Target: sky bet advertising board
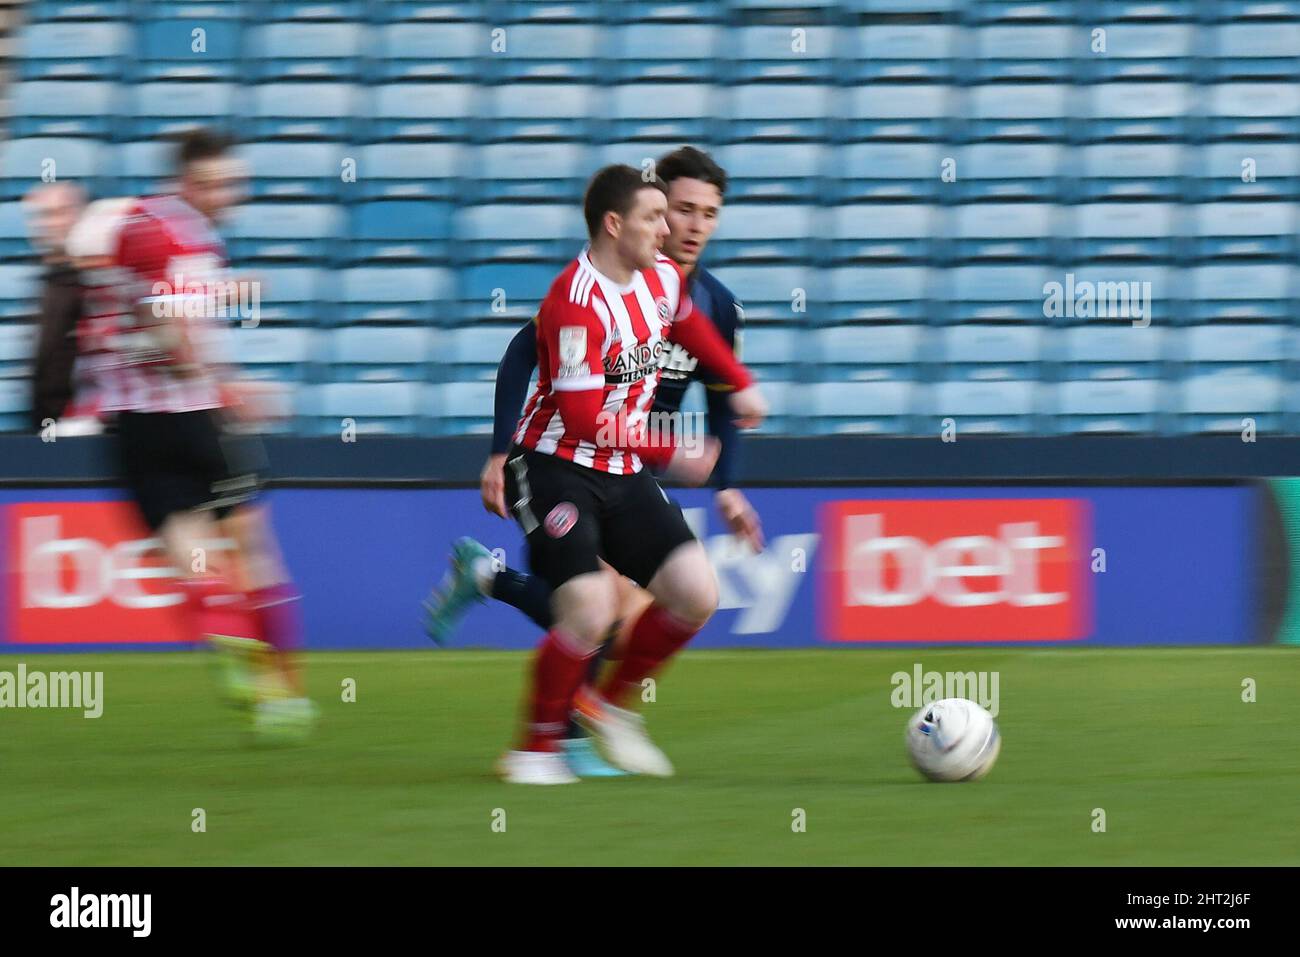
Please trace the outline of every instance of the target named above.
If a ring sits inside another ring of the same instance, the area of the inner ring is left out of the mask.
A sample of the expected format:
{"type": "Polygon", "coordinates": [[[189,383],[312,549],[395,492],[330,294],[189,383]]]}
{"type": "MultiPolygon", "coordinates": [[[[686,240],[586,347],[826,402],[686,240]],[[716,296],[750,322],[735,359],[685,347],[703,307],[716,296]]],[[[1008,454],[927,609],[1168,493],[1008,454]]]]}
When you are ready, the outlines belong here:
{"type": "MultiPolygon", "coordinates": [[[[711,556],[720,584],[720,611],[693,644],[697,647],[861,647],[914,644],[1179,645],[1234,644],[1260,641],[1265,631],[1256,610],[1253,486],[1061,488],[763,488],[747,492],[763,519],[768,548],[754,555],[725,534],[706,490],[672,490],[711,556]]],[[[478,538],[514,568],[528,567],[518,527],[484,512],[476,490],[280,489],[267,497],[288,565],[304,597],[302,609],[309,648],[433,648],[420,629],[420,602],[444,570],[449,542],[466,533],[478,538]]],[[[0,650],[173,648],[185,638],[179,595],[147,532],[112,490],[0,491],[0,650]]],[[[454,643],[466,647],[525,648],[534,645],[539,629],[512,608],[488,602],[471,609],[454,643]]]]}

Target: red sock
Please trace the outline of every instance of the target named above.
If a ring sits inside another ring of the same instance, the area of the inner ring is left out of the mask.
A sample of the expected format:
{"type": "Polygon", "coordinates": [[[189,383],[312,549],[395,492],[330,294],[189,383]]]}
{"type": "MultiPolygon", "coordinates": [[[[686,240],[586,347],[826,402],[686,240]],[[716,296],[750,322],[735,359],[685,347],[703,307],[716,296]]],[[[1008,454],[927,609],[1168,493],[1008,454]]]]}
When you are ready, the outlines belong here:
{"type": "Polygon", "coordinates": [[[186,601],[193,640],[203,640],[214,635],[263,640],[256,618],[244,597],[219,576],[206,576],[201,578],[185,579],[180,582],[186,601]]]}
{"type": "Polygon", "coordinates": [[[643,680],[658,670],[664,662],[688,642],[700,629],[678,619],[657,604],[651,604],[633,626],[623,657],[601,690],[602,697],[611,704],[622,706],[629,696],[639,690],[643,680]]]}
{"type": "Polygon", "coordinates": [[[288,685],[300,693],[302,689],[300,676],[293,653],[301,644],[301,628],[296,605],[300,597],[295,588],[289,583],[281,583],[253,590],[248,594],[249,605],[256,617],[262,639],[274,648],[276,663],[288,685]]]}
{"type": "Polygon", "coordinates": [[[591,652],[583,649],[574,637],[558,628],[552,628],[539,645],[534,658],[533,686],[531,690],[530,719],[523,750],[536,751],[555,751],[558,739],[565,733],[574,695],[584,679],[591,652]]]}

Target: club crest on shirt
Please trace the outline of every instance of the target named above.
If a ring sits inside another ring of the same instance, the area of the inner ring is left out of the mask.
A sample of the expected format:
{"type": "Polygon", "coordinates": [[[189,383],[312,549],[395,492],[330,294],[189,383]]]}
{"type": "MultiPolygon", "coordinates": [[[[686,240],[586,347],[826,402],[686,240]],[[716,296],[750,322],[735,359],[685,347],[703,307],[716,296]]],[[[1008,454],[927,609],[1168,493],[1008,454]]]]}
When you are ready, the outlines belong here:
{"type": "Polygon", "coordinates": [[[660,296],[655,301],[656,309],[660,319],[665,323],[669,321],[670,313],[670,308],[668,298],[660,296]]]}
{"type": "Polygon", "coordinates": [[[587,329],[581,326],[563,326],[559,331],[558,343],[559,363],[558,378],[577,378],[590,374],[590,368],[586,362],[587,344],[587,329]]]}
{"type": "Polygon", "coordinates": [[[553,538],[561,538],[573,528],[578,518],[578,511],[575,505],[569,502],[561,502],[548,513],[543,523],[546,533],[553,538]]]}

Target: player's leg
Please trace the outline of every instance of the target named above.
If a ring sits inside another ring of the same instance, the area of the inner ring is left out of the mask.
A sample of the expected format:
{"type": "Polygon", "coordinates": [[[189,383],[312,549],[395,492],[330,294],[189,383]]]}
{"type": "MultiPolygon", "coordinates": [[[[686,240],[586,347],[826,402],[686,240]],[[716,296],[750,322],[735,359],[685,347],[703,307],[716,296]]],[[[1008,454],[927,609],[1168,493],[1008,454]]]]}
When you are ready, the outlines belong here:
{"type": "Polygon", "coordinates": [[[554,623],[551,608],[551,587],[544,579],[503,565],[483,544],[469,537],[463,537],[454,542],[449,568],[443,579],[424,602],[424,628],[431,640],[440,645],[446,644],[461,619],[471,605],[490,597],[517,608],[544,630],[549,630],[554,623]]]}

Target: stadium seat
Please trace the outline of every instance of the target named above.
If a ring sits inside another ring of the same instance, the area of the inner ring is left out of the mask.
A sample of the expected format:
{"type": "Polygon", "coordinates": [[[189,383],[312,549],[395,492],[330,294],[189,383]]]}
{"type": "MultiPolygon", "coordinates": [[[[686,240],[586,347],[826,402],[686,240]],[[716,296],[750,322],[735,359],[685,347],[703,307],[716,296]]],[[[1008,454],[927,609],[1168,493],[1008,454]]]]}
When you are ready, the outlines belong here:
{"type": "Polygon", "coordinates": [[[482,25],[469,23],[394,23],[380,29],[377,38],[379,54],[367,64],[369,78],[374,82],[413,81],[465,81],[474,79],[478,72],[479,57],[488,54],[488,29],[482,25]]]}
{"type": "Polygon", "coordinates": [[[0,431],[13,432],[29,430],[28,414],[31,390],[30,383],[21,379],[0,379],[0,431]]]}
{"type": "Polygon", "coordinates": [[[981,265],[956,268],[946,272],[935,294],[942,297],[943,306],[935,311],[934,321],[961,322],[1011,322],[1043,323],[1044,319],[1044,285],[1055,276],[1054,272],[1041,265],[1008,266],[1004,265],[981,265]]]}
{"type": "Polygon", "coordinates": [[[820,195],[821,182],[818,178],[826,161],[825,147],[814,144],[764,143],[745,143],[723,147],[713,152],[714,157],[726,169],[728,176],[726,196],[728,202],[750,199],[782,201],[812,200],[820,195]]]}
{"type": "Polygon", "coordinates": [[[510,322],[521,324],[534,316],[540,303],[562,267],[551,263],[522,263],[502,262],[467,267],[459,272],[461,283],[455,317],[456,321],[468,323],[479,322],[510,322]]]}
{"type": "Polygon", "coordinates": [[[477,324],[448,331],[445,347],[438,354],[439,363],[448,368],[448,377],[454,381],[482,380],[495,381],[497,368],[510,342],[520,330],[521,323],[504,324],[477,324]]]}
{"type": "Polygon", "coordinates": [[[820,286],[817,273],[796,265],[774,265],[746,266],[719,267],[715,275],[742,301],[747,327],[769,323],[786,323],[802,321],[811,311],[815,312],[814,294],[820,286]]]}
{"type": "Polygon", "coordinates": [[[361,112],[361,91],[356,87],[342,83],[273,83],[253,87],[247,122],[252,137],[259,139],[343,141],[350,139],[352,116],[368,115],[361,112]]]}
{"type": "Polygon", "coordinates": [[[129,131],[133,139],[159,139],[199,125],[205,125],[229,128],[238,112],[239,88],[232,84],[217,83],[160,82],[138,84],[131,87],[131,117],[129,131]]]}
{"type": "Polygon", "coordinates": [[[1206,87],[1202,96],[1208,100],[1208,105],[1204,138],[1212,140],[1257,138],[1294,140],[1300,137],[1300,92],[1294,83],[1226,83],[1206,87]]]}
{"type": "Polygon", "coordinates": [[[1068,86],[1057,84],[998,83],[975,86],[970,91],[968,103],[963,113],[953,114],[967,117],[961,129],[966,141],[996,140],[1062,140],[1067,133],[1067,117],[1073,115],[1070,106],[1071,90],[1068,86]]]}
{"type": "Polygon", "coordinates": [[[463,149],[459,144],[441,143],[399,143],[374,144],[361,147],[357,155],[357,174],[354,182],[343,182],[340,193],[344,199],[424,199],[451,200],[458,198],[463,188],[462,175],[467,164],[463,149]]]}
{"type": "Polygon", "coordinates": [[[832,212],[829,233],[829,258],[837,263],[854,261],[895,260],[925,261],[935,254],[931,237],[943,234],[938,226],[939,214],[935,207],[910,203],[906,204],[853,204],[836,206],[832,212]]]}
{"type": "Polygon", "coordinates": [[[922,392],[918,406],[923,432],[938,431],[944,418],[956,420],[958,434],[987,433],[1022,434],[1036,431],[1036,419],[1042,404],[1040,392],[1044,387],[1037,382],[1010,381],[955,380],[939,382],[922,392]]]}
{"type": "Polygon", "coordinates": [[[468,180],[477,201],[502,201],[539,200],[574,203],[581,198],[592,164],[585,161],[586,150],[579,143],[494,143],[476,149],[468,180]]]}
{"type": "Polygon", "coordinates": [[[413,22],[436,22],[457,21],[465,19],[465,7],[463,3],[455,2],[439,2],[439,0],[386,0],[381,4],[371,4],[370,12],[377,22],[384,23],[413,22]]]}
{"type": "Polygon", "coordinates": [[[364,117],[358,119],[358,129],[367,142],[458,140],[468,137],[472,118],[477,114],[476,87],[459,83],[417,84],[395,83],[373,87],[373,99],[364,117]]]}
{"type": "Polygon", "coordinates": [[[425,379],[423,367],[433,354],[432,345],[435,331],[426,328],[402,326],[367,326],[343,327],[329,332],[326,350],[331,376],[335,381],[364,382],[396,382],[425,379]]]}
{"type": "Polygon", "coordinates": [[[858,85],[849,89],[846,115],[834,125],[837,139],[848,142],[874,140],[945,140],[949,131],[950,101],[955,95],[951,87],[937,84],[883,84],[858,85]]]}
{"type": "Polygon", "coordinates": [[[430,388],[428,392],[429,403],[425,409],[426,414],[435,420],[436,434],[491,434],[493,422],[494,383],[490,381],[476,380],[444,383],[430,388]]]}
{"type": "Polygon", "coordinates": [[[1038,364],[1043,356],[1047,331],[1043,325],[954,325],[942,330],[939,353],[943,371],[947,378],[986,381],[1036,379],[1040,372],[1038,364]]]}
{"type": "Polygon", "coordinates": [[[1075,58],[1085,56],[1088,50],[1081,42],[1080,32],[1074,27],[1031,25],[986,26],[973,31],[974,55],[971,61],[973,82],[1069,81],[1077,68],[1075,58]]]}
{"type": "Polygon", "coordinates": [[[1047,387],[1054,391],[1055,431],[1062,433],[1120,434],[1133,433],[1150,433],[1161,431],[1162,410],[1167,407],[1165,397],[1167,391],[1161,382],[1149,379],[1089,379],[1063,382],[1047,387]]]}
{"type": "Polygon", "coordinates": [[[1187,22],[1195,20],[1198,12],[1199,0],[1098,0],[1097,11],[1101,22],[1110,21],[1124,22],[1132,21],[1169,20],[1187,22]]]}
{"type": "Polygon", "coordinates": [[[137,195],[161,191],[165,180],[172,175],[172,168],[174,148],[171,143],[159,139],[119,144],[115,149],[113,172],[116,192],[123,195],[137,195]]]}
{"type": "MultiPolygon", "coordinates": [[[[835,202],[845,203],[861,200],[903,200],[913,202],[934,202],[940,195],[942,151],[937,144],[879,142],[846,144],[833,150],[833,163],[827,164],[835,202]]],[[[769,146],[743,147],[747,149],[787,149],[805,151],[803,146],[769,146]]],[[[736,162],[732,159],[727,167],[731,173],[736,162]]],[[[811,170],[804,174],[810,177],[817,175],[811,170]]]]}
{"type": "MultiPolygon", "coordinates": [[[[814,355],[818,377],[823,382],[860,381],[911,381],[917,378],[920,370],[925,333],[924,327],[917,325],[874,324],[837,326],[816,329],[814,355]]],[[[746,363],[753,361],[746,355],[746,363]]]]}
{"type": "Polygon", "coordinates": [[[327,261],[335,258],[337,244],[342,235],[342,214],[337,206],[325,204],[269,203],[251,203],[236,207],[228,233],[230,253],[234,259],[264,261],[327,261]]]}
{"type": "Polygon", "coordinates": [[[329,143],[287,143],[272,142],[247,144],[239,148],[239,154],[249,166],[250,173],[249,184],[251,197],[255,199],[291,199],[312,202],[330,202],[338,200],[342,187],[341,176],[345,151],[341,145],[329,143]]]}
{"type": "Polygon", "coordinates": [[[574,255],[583,247],[585,226],[576,210],[567,204],[490,204],[463,208],[457,213],[456,230],[458,252],[470,261],[561,261],[574,255]]]}
{"type": "Polygon", "coordinates": [[[976,0],[965,5],[967,18],[974,23],[1041,21],[1067,22],[1073,18],[1072,4],[1067,0],[976,0]]]}
{"type": "Polygon", "coordinates": [[[253,65],[255,79],[264,83],[289,80],[336,81],[354,80],[359,77],[362,52],[370,42],[365,27],[352,23],[316,22],[293,22],[251,27],[245,39],[248,54],[247,61],[253,65]]]}
{"type": "Polygon", "coordinates": [[[329,322],[328,305],[332,298],[327,289],[326,271],[316,267],[259,266],[248,272],[260,282],[260,302],[259,326],[269,323],[302,324],[321,324],[329,322]]]}
{"type": "Polygon", "coordinates": [[[731,88],[729,108],[725,115],[732,119],[725,125],[727,141],[734,142],[760,140],[817,140],[825,138],[829,131],[831,87],[789,83],[751,83],[731,88]]]}
{"type": "MultiPolygon", "coordinates": [[[[814,319],[829,323],[862,322],[893,322],[912,323],[925,322],[931,319],[927,305],[927,297],[930,274],[926,268],[919,266],[854,266],[829,270],[817,287],[827,289],[828,303],[825,313],[814,313],[814,319]]],[[[786,307],[788,313],[790,300],[787,296],[786,307]]]]}
{"type": "Polygon", "coordinates": [[[1187,321],[1181,310],[1185,295],[1183,274],[1164,266],[1140,264],[1130,259],[1117,258],[1111,261],[1084,263],[1050,272],[1041,298],[1042,314],[1049,322],[1062,325],[1119,323],[1125,328],[1172,324],[1187,321]]]}
{"type": "Polygon", "coordinates": [[[589,141],[592,137],[591,117],[600,115],[602,95],[598,88],[575,84],[509,84],[491,89],[487,116],[491,119],[487,137],[494,141],[512,141],[520,139],[535,139],[589,141]]]}
{"type": "Polygon", "coordinates": [[[235,327],[232,333],[232,351],[243,377],[258,380],[293,382],[308,381],[309,367],[315,358],[315,330],[262,326],[252,328],[235,327]]]}
{"type": "Polygon", "coordinates": [[[197,80],[236,81],[242,78],[242,27],[238,20],[213,18],[209,7],[199,8],[200,18],[168,19],[153,19],[139,26],[139,58],[132,63],[131,69],[135,78],[141,80],[197,80]]]}
{"type": "Polygon", "coordinates": [[[709,260],[716,263],[790,259],[805,260],[812,256],[814,239],[819,235],[816,226],[816,209],[804,204],[778,204],[739,203],[726,208],[721,228],[709,245],[709,260]]]}
{"type": "Polygon", "coordinates": [[[117,80],[120,76],[124,60],[131,53],[132,31],[126,24],[107,22],[55,22],[29,25],[19,33],[19,47],[17,61],[19,75],[22,80],[117,80]]]}
{"type": "Polygon", "coordinates": [[[1154,325],[1138,329],[1128,325],[1111,324],[1099,325],[1094,324],[1066,328],[1047,340],[1049,351],[1048,358],[1059,366],[1061,379],[1070,380],[1099,379],[1115,380],[1130,379],[1158,379],[1163,371],[1161,365],[1167,345],[1169,330],[1154,325]]]}
{"type": "MultiPolygon", "coordinates": [[[[39,328],[37,323],[22,323],[12,321],[12,317],[4,316],[8,320],[0,328],[0,379],[29,379],[31,365],[36,353],[39,328]]],[[[7,280],[6,271],[12,267],[0,266],[0,282],[7,280]]],[[[4,315],[7,304],[4,300],[0,300],[0,315],[4,315]]]]}
{"type": "Polygon", "coordinates": [[[126,20],[130,15],[133,0],[31,0],[26,4],[28,17],[34,22],[44,22],[66,20],[84,21],[91,20],[126,20]]]}
{"type": "Polygon", "coordinates": [[[1184,336],[1176,341],[1176,353],[1172,358],[1185,364],[1189,372],[1193,374],[1234,367],[1280,375],[1291,354],[1292,332],[1291,327],[1280,324],[1232,323],[1214,323],[1189,327],[1184,332],[1184,336]]]}
{"type": "Polygon", "coordinates": [[[723,62],[727,63],[730,79],[737,82],[764,81],[812,81],[827,82],[835,78],[835,28],[824,26],[797,26],[758,25],[741,27],[728,33],[728,45],[732,52],[723,62]]]}
{"type": "Polygon", "coordinates": [[[1179,414],[1175,422],[1179,431],[1190,433],[1219,432],[1240,433],[1247,427],[1244,419],[1253,418],[1257,432],[1276,432],[1282,421],[1285,381],[1280,374],[1258,371],[1258,367],[1241,367],[1189,376],[1177,383],[1176,407],[1179,414]]]}
{"type": "Polygon", "coordinates": [[[36,258],[36,250],[30,245],[28,224],[20,200],[10,202],[0,202],[0,261],[30,260],[36,258]]]}
{"type": "Polygon", "coordinates": [[[703,23],[719,21],[725,14],[725,0],[654,0],[635,4],[614,4],[605,11],[612,21],[621,23],[634,22],[658,22],[662,21],[703,23]]]}
{"type": "Polygon", "coordinates": [[[717,28],[708,25],[668,23],[635,23],[616,29],[612,47],[618,54],[609,62],[614,76],[621,82],[635,82],[678,81],[704,83],[715,81],[717,28]]]}
{"type": "Polygon", "coordinates": [[[505,21],[509,22],[532,21],[568,21],[589,22],[598,20],[602,13],[600,0],[503,0],[499,7],[505,21]]]}
{"type": "Polygon", "coordinates": [[[905,381],[885,381],[881,382],[847,382],[821,383],[801,388],[808,395],[807,413],[812,416],[812,432],[824,434],[843,433],[899,434],[909,431],[909,415],[915,401],[916,385],[905,381]]]}
{"type": "Polygon", "coordinates": [[[1084,76],[1094,81],[1162,81],[1187,80],[1191,78],[1196,39],[1194,27],[1190,24],[1150,22],[1137,24],[1118,23],[1105,26],[1105,51],[1093,52],[1093,41],[1089,35],[1080,39],[1078,61],[1084,76]]]}
{"type": "Polygon", "coordinates": [[[378,200],[357,205],[352,211],[349,241],[341,252],[349,262],[358,263],[369,261],[415,261],[446,260],[450,251],[452,206],[447,203],[399,200],[378,200]]]}
{"type": "Polygon", "coordinates": [[[53,180],[74,181],[84,185],[103,173],[105,164],[102,147],[94,141],[48,137],[36,137],[0,143],[0,201],[20,198],[36,185],[53,180]]]}
{"type": "Polygon", "coordinates": [[[1195,254],[1198,258],[1211,259],[1246,257],[1291,258],[1295,255],[1295,240],[1297,221],[1295,205],[1284,203],[1259,203],[1223,202],[1200,204],[1194,207],[1194,225],[1193,230],[1195,254]]]}
{"type": "Polygon", "coordinates": [[[957,11],[963,6],[964,0],[848,0],[844,6],[851,12],[865,14],[939,14],[957,11]]]}
{"type": "Polygon", "coordinates": [[[8,321],[27,318],[34,318],[38,309],[39,283],[40,269],[34,265],[0,265],[0,319],[8,321]]]}
{"type": "Polygon", "coordinates": [[[395,323],[404,322],[427,324],[438,318],[446,318],[446,305],[453,295],[454,282],[448,270],[410,267],[352,267],[341,272],[338,292],[340,309],[337,317],[342,324],[367,323],[395,323]]]}
{"type": "Polygon", "coordinates": [[[760,379],[783,378],[786,374],[786,367],[801,361],[801,343],[806,341],[802,329],[762,325],[746,328],[740,332],[740,346],[738,353],[747,366],[759,370],[760,379]]]}
{"type": "Polygon", "coordinates": [[[1083,147],[1079,154],[1082,175],[1076,181],[1079,189],[1078,198],[1084,202],[1118,200],[1175,201],[1184,197],[1184,184],[1180,177],[1185,160],[1183,147],[1175,143],[1108,143],[1083,147]]]}
{"type": "MultiPolygon", "coordinates": [[[[953,189],[961,201],[984,200],[1025,200],[1050,203],[1058,198],[1065,166],[1065,148],[1057,144],[1002,142],[967,145],[956,151],[955,182],[932,187],[939,193],[953,189]]],[[[932,184],[939,181],[933,170],[941,168],[937,150],[933,163],[924,169],[932,184]]]]}
{"type": "Polygon", "coordinates": [[[1280,264],[1242,264],[1201,266],[1191,271],[1190,322],[1208,322],[1237,320],[1264,322],[1286,321],[1296,315],[1296,280],[1292,267],[1280,264]]]}
{"type": "MultiPolygon", "coordinates": [[[[1096,84],[1083,92],[1083,118],[1079,127],[1079,139],[1084,142],[1100,142],[1135,139],[1146,140],[1180,140],[1188,135],[1188,119],[1193,101],[1193,88],[1187,84],[1174,83],[1113,82],[1096,84]]],[[[1195,98],[1201,98],[1198,90],[1195,98]]]]}
{"type": "Polygon", "coordinates": [[[960,261],[1021,259],[1026,260],[1045,260],[1055,258],[1059,244],[1055,237],[1060,235],[1061,214],[1057,207],[1049,204],[1027,203],[999,203],[995,204],[971,204],[958,207],[955,212],[955,233],[953,259],[960,261]]]}
{"type": "Polygon", "coordinates": [[[357,434],[394,434],[420,431],[421,395],[424,387],[412,382],[360,383],[345,382],[309,387],[307,409],[312,433],[319,435],[337,435],[344,427],[344,420],[350,420],[357,434]]]}
{"type": "Polygon", "coordinates": [[[1198,163],[1187,171],[1194,195],[1186,198],[1207,201],[1233,199],[1256,200],[1292,200],[1300,198],[1300,154],[1291,144],[1256,141],[1235,141],[1208,144],[1200,148],[1198,163]]]}
{"type": "Polygon", "coordinates": [[[604,116],[605,138],[609,140],[647,140],[689,142],[706,142],[717,121],[713,118],[723,115],[716,88],[702,84],[631,83],[614,85],[611,89],[607,107],[597,101],[589,100],[582,113],[589,111],[592,116],[604,116]]]}
{"type": "Polygon", "coordinates": [[[257,12],[267,21],[312,20],[321,20],[332,21],[339,20],[354,21],[363,19],[367,4],[362,0],[250,0],[250,2],[262,4],[257,12]]]}
{"type": "Polygon", "coordinates": [[[1075,258],[1091,260],[1113,258],[1164,260],[1176,255],[1180,233],[1179,210],[1173,204],[1141,203],[1097,203],[1078,206],[1072,210],[1073,223],[1072,232],[1075,258]]]}
{"type": "Polygon", "coordinates": [[[959,36],[956,28],[946,25],[918,24],[863,26],[855,30],[851,39],[851,58],[841,62],[841,78],[852,82],[875,81],[924,81],[943,83],[954,81],[956,74],[955,67],[959,36]]]}
{"type": "Polygon", "coordinates": [[[475,46],[488,51],[480,63],[493,78],[508,82],[538,81],[593,82],[602,75],[598,51],[604,46],[595,27],[588,24],[522,23],[502,27],[504,48],[489,47],[486,34],[475,46]]]}
{"type": "Polygon", "coordinates": [[[9,120],[9,135],[14,138],[34,136],[84,136],[109,139],[120,117],[119,88],[109,81],[31,81],[12,85],[11,116],[9,120]]]}
{"type": "Polygon", "coordinates": [[[1241,22],[1221,25],[1211,31],[1209,69],[1212,77],[1217,80],[1259,79],[1292,80],[1300,71],[1300,22],[1277,22],[1259,23],[1241,22]]]}

